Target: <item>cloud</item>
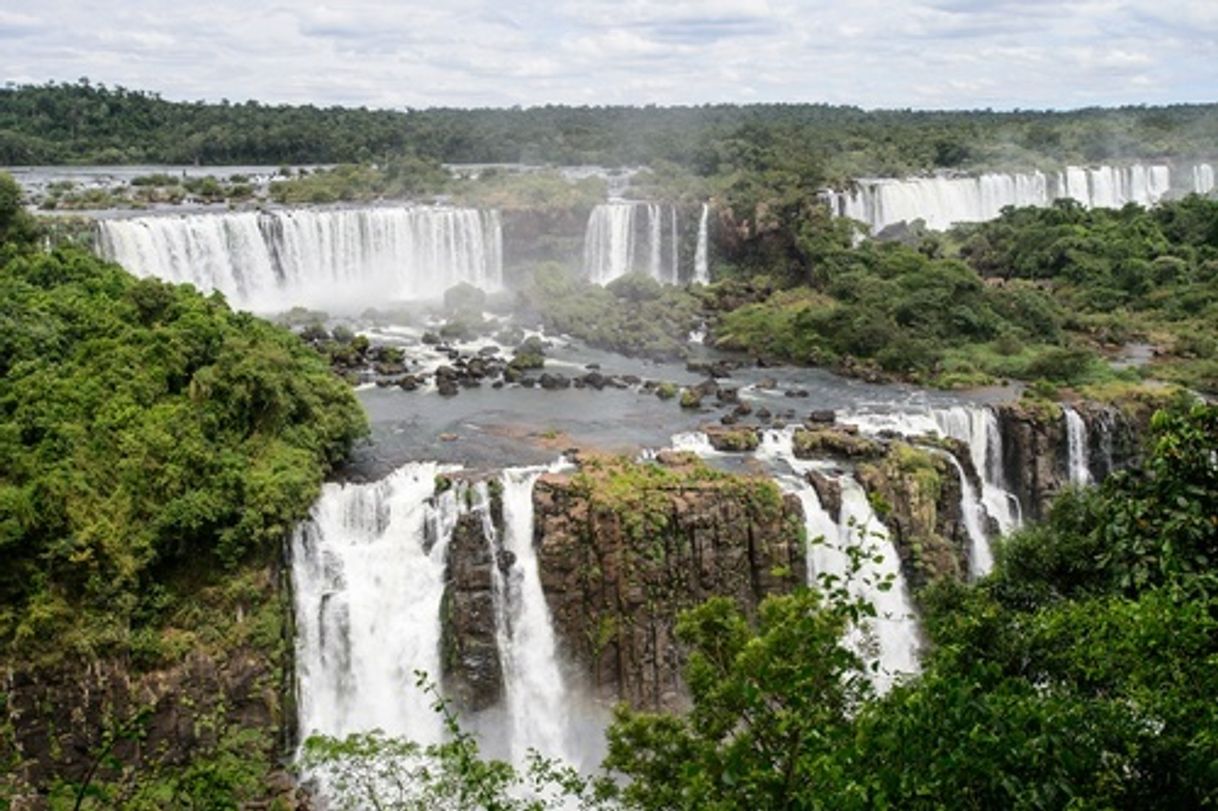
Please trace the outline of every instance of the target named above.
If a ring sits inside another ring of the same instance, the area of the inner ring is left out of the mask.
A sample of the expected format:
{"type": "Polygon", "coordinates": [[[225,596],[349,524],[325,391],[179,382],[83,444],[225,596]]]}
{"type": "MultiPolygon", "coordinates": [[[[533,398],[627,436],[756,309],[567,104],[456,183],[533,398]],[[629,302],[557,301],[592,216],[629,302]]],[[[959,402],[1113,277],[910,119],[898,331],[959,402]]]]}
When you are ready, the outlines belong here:
{"type": "Polygon", "coordinates": [[[1218,83],[1218,3],[1211,0],[1074,0],[853,0],[848,4],[814,0],[345,0],[294,3],[233,0],[169,4],[161,0],[125,0],[102,13],[88,0],[46,0],[0,13],[0,79],[14,81],[74,80],[80,76],[184,99],[200,98],[393,107],[749,101],[822,101],[872,107],[1046,107],[1212,100],[1218,83]]]}

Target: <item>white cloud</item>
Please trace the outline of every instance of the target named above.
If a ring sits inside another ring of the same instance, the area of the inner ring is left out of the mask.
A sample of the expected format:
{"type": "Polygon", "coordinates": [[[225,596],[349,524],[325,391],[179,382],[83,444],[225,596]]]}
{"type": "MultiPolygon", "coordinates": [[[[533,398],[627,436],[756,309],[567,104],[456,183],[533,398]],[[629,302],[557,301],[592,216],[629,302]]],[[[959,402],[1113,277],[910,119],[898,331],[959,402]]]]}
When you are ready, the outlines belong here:
{"type": "Polygon", "coordinates": [[[872,107],[1041,107],[1212,100],[1218,79],[1218,3],[1213,0],[1075,0],[853,0],[849,4],[814,0],[406,0],[333,0],[295,4],[234,0],[168,4],[162,0],[127,0],[99,15],[96,4],[85,0],[47,0],[0,13],[0,80],[21,81],[90,79],[160,92],[170,98],[219,98],[397,107],[583,103],[697,103],[721,101],[826,101],[872,107]]]}

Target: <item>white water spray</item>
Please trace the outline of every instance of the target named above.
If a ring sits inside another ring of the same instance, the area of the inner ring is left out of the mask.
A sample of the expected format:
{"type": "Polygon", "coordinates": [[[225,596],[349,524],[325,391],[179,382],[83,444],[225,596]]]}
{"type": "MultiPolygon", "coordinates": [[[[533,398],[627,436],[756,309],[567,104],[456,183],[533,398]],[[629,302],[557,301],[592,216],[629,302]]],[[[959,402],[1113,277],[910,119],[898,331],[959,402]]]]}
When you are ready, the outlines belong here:
{"type": "Polygon", "coordinates": [[[1092,482],[1088,461],[1087,431],[1085,422],[1077,412],[1068,406],[1063,406],[1063,411],[1067,436],[1067,468],[1070,483],[1076,485],[1086,485],[1092,482]]]}
{"type": "Polygon", "coordinates": [[[795,477],[780,475],[777,480],[781,487],[799,498],[804,511],[806,533],[810,542],[823,537],[824,543],[811,543],[808,550],[808,576],[810,585],[818,585],[822,576],[827,575],[848,583],[848,591],[853,597],[865,599],[876,608],[877,617],[866,624],[865,633],[855,628],[845,641],[866,658],[873,656],[879,660],[879,670],[871,675],[878,691],[885,692],[903,677],[919,671],[920,634],[917,616],[901,568],[898,554],[885,526],[875,513],[861,485],[850,474],[831,477],[841,489],[842,501],[840,520],[835,522],[823,508],[814,487],[805,479],[807,473],[818,468],[817,462],[797,459],[793,452],[793,429],[764,431],[756,454],[758,458],[783,463],[796,473],[795,477]],[[850,549],[867,549],[858,571],[851,573],[850,549]],[[890,584],[887,589],[880,588],[882,583],[890,584]]]}
{"type": "MultiPolygon", "coordinates": [[[[1131,166],[1066,167],[1064,171],[1055,173],[993,173],[962,177],[942,176],[900,179],[894,178],[860,179],[851,190],[826,192],[824,196],[834,214],[857,220],[869,225],[873,235],[893,224],[922,219],[930,229],[943,230],[956,223],[980,222],[996,218],[1005,206],[1046,206],[1060,198],[1071,198],[1089,208],[1117,208],[1131,202],[1146,206],[1157,205],[1172,189],[1169,166],[1136,164],[1131,166]]],[[[1202,163],[1193,169],[1193,190],[1200,191],[1208,181],[1212,188],[1212,169],[1207,176],[1202,163]]]]}
{"type": "Polygon", "coordinates": [[[308,520],[296,530],[292,542],[292,576],[297,623],[297,675],[299,683],[299,726],[302,739],[316,733],[339,737],[378,728],[390,735],[407,736],[423,744],[438,743],[443,733],[441,719],[431,706],[431,698],[416,687],[414,671],[424,671],[435,681],[440,677],[440,606],[445,586],[446,549],[461,509],[457,487],[432,499],[438,467],[432,463],[410,463],[375,485],[326,485],[308,520]]]}
{"type": "Polygon", "coordinates": [[[709,269],[708,223],[709,219],[709,204],[703,203],[700,214],[695,254],[693,282],[700,284],[709,284],[710,280],[709,269]]]}
{"type": "Polygon", "coordinates": [[[676,281],[679,262],[675,208],[656,203],[615,201],[595,206],[589,217],[584,239],[584,268],[590,281],[603,285],[631,272],[644,272],[659,282],[672,283],[676,281]],[[666,210],[671,213],[670,255],[670,274],[663,269],[663,221],[666,210]]]}
{"type": "Polygon", "coordinates": [[[332,311],[336,307],[357,307],[393,301],[436,298],[456,283],[466,282],[490,291],[502,287],[502,228],[498,211],[442,207],[386,207],[330,210],[287,209],[263,212],[153,216],[104,220],[98,223],[98,251],[104,258],[118,262],[136,276],[152,276],[175,283],[191,283],[204,292],[219,290],[236,306],[261,312],[283,310],[295,305],[316,306],[332,311]]]}
{"type": "Polygon", "coordinates": [[[506,469],[501,476],[504,526],[503,548],[516,558],[508,574],[506,611],[508,628],[500,628],[501,648],[513,762],[524,763],[528,748],[533,748],[545,756],[562,758],[568,763],[579,764],[582,753],[577,741],[570,740],[569,730],[576,715],[558,658],[558,648],[549,611],[542,588],[534,541],[534,512],[532,496],[534,483],[547,468],[506,469]]]}

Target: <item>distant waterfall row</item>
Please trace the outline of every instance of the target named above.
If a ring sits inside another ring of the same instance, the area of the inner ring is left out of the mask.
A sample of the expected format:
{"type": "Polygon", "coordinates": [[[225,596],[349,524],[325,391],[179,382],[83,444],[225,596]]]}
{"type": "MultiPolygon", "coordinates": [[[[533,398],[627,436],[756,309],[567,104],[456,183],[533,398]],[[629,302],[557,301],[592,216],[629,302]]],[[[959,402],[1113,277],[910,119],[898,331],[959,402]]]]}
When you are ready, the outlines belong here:
{"type": "Polygon", "coordinates": [[[662,283],[677,284],[684,280],[705,283],[709,281],[708,254],[708,233],[709,205],[703,204],[699,219],[692,272],[687,274],[682,270],[680,244],[682,240],[678,209],[673,205],[650,202],[615,201],[595,206],[589,217],[584,240],[584,271],[590,281],[603,285],[629,273],[643,273],[662,283]]]}
{"type": "Polygon", "coordinates": [[[276,311],[298,304],[329,309],[435,297],[462,281],[493,291],[502,285],[502,227],[498,212],[466,208],[386,207],[331,210],[302,209],[103,220],[98,225],[98,253],[119,263],[137,276],[154,276],[170,282],[191,283],[202,290],[223,292],[234,305],[257,311],[276,311]]]}
{"type": "Polygon", "coordinates": [[[825,192],[825,198],[834,214],[864,222],[874,235],[890,225],[922,219],[930,229],[943,230],[956,223],[980,222],[996,218],[1005,206],[1046,206],[1060,198],[1074,199],[1086,207],[1118,208],[1130,202],[1148,206],[1156,204],[1172,192],[1207,194],[1215,189],[1214,170],[1209,164],[1194,165],[1188,178],[1179,178],[1179,187],[1174,186],[1169,165],[1136,165],[1129,166],[1067,167],[1064,171],[1053,173],[989,173],[971,177],[944,177],[859,179],[851,190],[825,192]]]}

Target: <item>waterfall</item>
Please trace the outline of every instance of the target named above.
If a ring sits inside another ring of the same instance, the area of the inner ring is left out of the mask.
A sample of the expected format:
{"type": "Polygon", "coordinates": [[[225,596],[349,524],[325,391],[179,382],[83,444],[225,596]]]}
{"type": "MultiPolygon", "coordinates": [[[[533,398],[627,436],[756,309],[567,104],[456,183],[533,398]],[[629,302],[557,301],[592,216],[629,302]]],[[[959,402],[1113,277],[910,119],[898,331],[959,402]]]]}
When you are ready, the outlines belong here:
{"type": "Polygon", "coordinates": [[[503,549],[515,557],[507,576],[506,599],[503,612],[507,621],[500,628],[500,655],[504,666],[505,692],[510,729],[511,754],[514,762],[523,764],[529,747],[546,756],[563,758],[569,763],[578,763],[580,753],[568,736],[574,714],[557,655],[557,643],[542,587],[534,543],[534,513],[532,496],[534,483],[547,468],[534,467],[504,470],[501,477],[504,526],[503,549]]]}
{"type": "Polygon", "coordinates": [[[670,257],[671,259],[668,283],[675,285],[679,283],[679,237],[677,211],[675,206],[670,207],[670,221],[671,225],[670,238],[670,257]]]}
{"type": "Polygon", "coordinates": [[[903,675],[916,673],[919,668],[919,631],[917,617],[902,574],[898,555],[885,526],[876,515],[863,489],[852,476],[843,476],[837,479],[841,487],[842,501],[838,540],[840,549],[867,544],[874,546],[871,556],[865,556],[863,565],[852,581],[852,589],[858,589],[856,596],[864,597],[875,606],[876,616],[873,621],[876,649],[880,665],[876,677],[878,689],[883,693],[903,675]],[[880,591],[878,583],[889,581],[892,587],[880,591]]]}
{"type": "Polygon", "coordinates": [[[692,431],[674,434],[671,439],[671,448],[676,451],[689,452],[701,457],[715,456],[720,455],[714,448],[707,434],[699,431],[692,431]]]}
{"type": "Polygon", "coordinates": [[[1063,412],[1067,436],[1067,467],[1070,484],[1086,485],[1091,483],[1092,479],[1089,468],[1088,458],[1087,427],[1081,416],[1073,409],[1068,406],[1063,406],[1063,412]]]}
{"type": "MultiPolygon", "coordinates": [[[[858,220],[868,225],[874,235],[892,224],[922,219],[930,229],[943,230],[956,223],[980,222],[996,218],[1006,206],[1047,206],[1057,198],[1072,198],[1087,207],[1118,208],[1131,202],[1146,206],[1157,204],[1172,190],[1169,166],[1136,164],[1128,167],[1101,166],[1091,167],[1070,166],[1050,176],[1040,173],[993,173],[963,177],[942,176],[900,179],[894,178],[859,179],[851,190],[825,192],[824,197],[834,214],[858,220]]],[[[1208,165],[1201,164],[1193,168],[1195,190],[1201,190],[1208,165]]],[[[1208,173],[1210,188],[1213,184],[1212,169],[1208,173]]]]}
{"type": "Polygon", "coordinates": [[[1018,500],[1008,489],[1005,478],[1002,439],[996,415],[991,408],[963,407],[936,410],[933,414],[940,434],[963,442],[969,447],[970,459],[982,483],[981,501],[987,514],[997,523],[1000,534],[1007,535],[1022,523],[1018,500]]]}
{"type": "Polygon", "coordinates": [[[958,406],[924,412],[905,412],[845,414],[841,418],[842,422],[857,425],[861,431],[874,435],[888,430],[906,437],[914,437],[924,434],[940,435],[961,441],[968,446],[972,463],[982,482],[981,502],[987,514],[997,523],[1000,533],[1005,535],[1017,528],[1022,522],[1018,500],[1009,490],[1005,481],[1001,433],[996,416],[991,408],[958,406]]]}
{"type": "Polygon", "coordinates": [[[877,616],[863,627],[848,632],[845,642],[865,658],[878,658],[880,668],[871,675],[877,690],[884,693],[903,676],[919,671],[920,634],[917,616],[901,568],[898,554],[885,526],[875,513],[861,485],[849,474],[834,477],[842,492],[841,513],[837,522],[823,509],[815,489],[806,479],[807,473],[818,468],[818,462],[796,459],[793,452],[793,429],[763,431],[756,455],[759,459],[785,463],[797,476],[779,475],[776,480],[783,489],[796,495],[803,507],[808,547],[808,576],[810,585],[819,585],[821,575],[847,579],[849,592],[852,597],[865,599],[875,607],[877,616]],[[865,545],[872,547],[858,571],[851,575],[849,549],[865,545]],[[880,589],[881,582],[891,582],[891,588],[880,589]],[[810,543],[822,537],[824,543],[810,543]]]}
{"type": "Polygon", "coordinates": [[[193,284],[204,292],[219,290],[236,306],[261,312],[283,310],[298,304],[328,309],[437,297],[456,283],[467,282],[491,291],[502,287],[502,227],[498,211],[442,207],[388,207],[326,210],[300,209],[217,214],[168,215],[104,220],[98,223],[98,252],[138,276],[153,276],[172,282],[193,284]]]}
{"type": "Polygon", "coordinates": [[[302,739],[316,733],[337,736],[379,728],[389,735],[405,735],[424,744],[439,742],[443,734],[440,716],[431,708],[431,698],[416,688],[414,670],[426,671],[433,680],[440,679],[440,607],[445,585],[445,553],[460,511],[459,487],[432,498],[438,466],[432,463],[411,463],[373,485],[326,485],[309,518],[295,532],[292,541],[292,578],[297,622],[296,663],[299,686],[299,727],[302,739]]]}
{"type": "Polygon", "coordinates": [[[693,282],[706,285],[710,282],[708,258],[708,236],[709,204],[703,202],[701,210],[699,222],[695,255],[693,282]]]}
{"type": "Polygon", "coordinates": [[[589,280],[599,284],[606,284],[623,275],[633,272],[643,272],[660,282],[676,283],[678,276],[679,250],[675,207],[655,203],[614,201],[595,206],[590,214],[585,233],[584,248],[584,267],[589,280]],[[670,245],[671,273],[667,275],[663,269],[664,235],[663,221],[666,211],[670,213],[671,223],[670,245]]]}
{"type": "Polygon", "coordinates": [[[985,509],[963,467],[952,453],[939,449],[932,449],[936,453],[947,459],[956,471],[960,482],[961,490],[960,508],[969,542],[969,576],[975,580],[988,574],[993,570],[993,556],[985,526],[985,509]]]}
{"type": "Polygon", "coordinates": [[[1204,195],[1213,191],[1215,187],[1215,173],[1213,167],[1209,164],[1202,163],[1193,167],[1193,192],[1204,195]]]}

